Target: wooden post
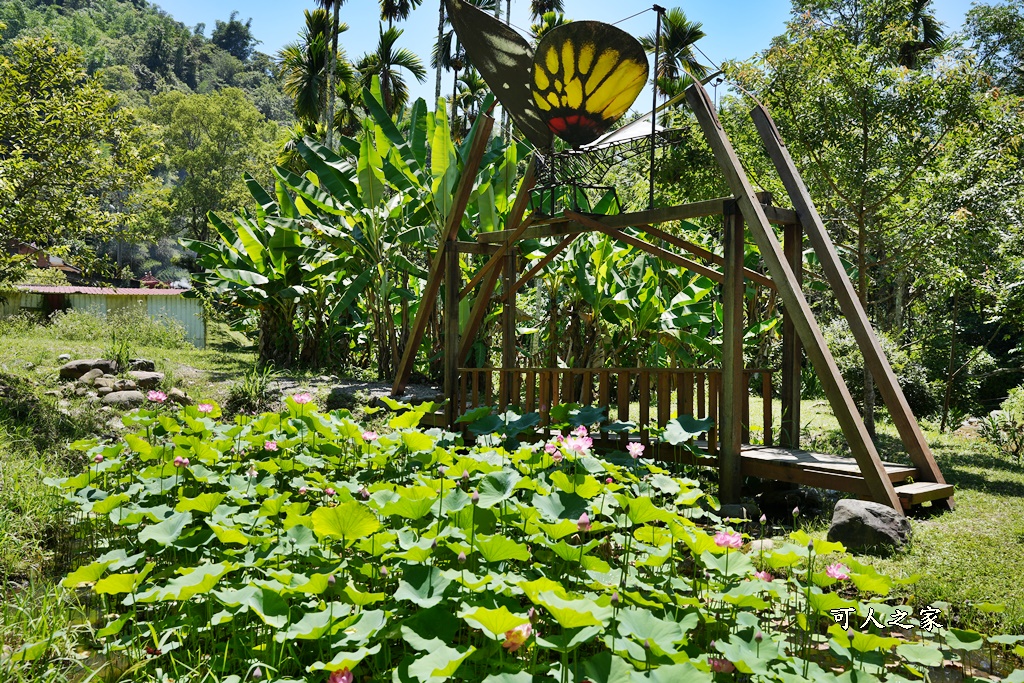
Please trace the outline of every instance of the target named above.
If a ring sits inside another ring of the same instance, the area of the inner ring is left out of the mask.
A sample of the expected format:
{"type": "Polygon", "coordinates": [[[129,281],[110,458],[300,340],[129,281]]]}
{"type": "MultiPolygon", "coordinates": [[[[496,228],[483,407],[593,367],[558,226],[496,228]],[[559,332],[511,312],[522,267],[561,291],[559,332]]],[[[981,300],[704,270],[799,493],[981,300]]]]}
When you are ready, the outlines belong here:
{"type": "MultiPolygon", "coordinates": [[[[516,297],[513,291],[511,296],[505,300],[502,313],[502,367],[508,370],[516,366],[516,297]]],[[[506,253],[503,271],[503,286],[506,291],[510,291],[516,280],[517,272],[517,252],[511,248],[506,253]]],[[[502,404],[507,405],[515,402],[518,396],[512,397],[512,391],[511,372],[503,373],[505,380],[501,384],[502,404]]]]}
{"type": "MultiPolygon", "coordinates": [[[[782,366],[781,403],[782,407],[780,441],[781,446],[795,449],[799,448],[800,434],[801,369],[802,349],[789,308],[784,306],[782,337],[782,366]]],[[[794,273],[796,284],[802,287],[802,249],[803,233],[800,224],[786,224],[784,228],[784,251],[786,260],[794,273]]]]}
{"type": "MultiPolygon", "coordinates": [[[[935,460],[886,357],[875,337],[866,313],[857,296],[805,185],[775,125],[767,111],[759,106],[753,110],[752,115],[755,125],[789,194],[803,227],[818,257],[825,275],[829,282],[880,392],[909,456],[920,472],[920,480],[944,484],[945,480],[935,460]]],[[[951,509],[953,502],[950,497],[944,504],[951,509]]]]}
{"type": "Polygon", "coordinates": [[[740,455],[742,442],[744,397],[747,391],[743,368],[744,281],[742,272],[744,260],[744,222],[735,204],[727,205],[724,220],[723,244],[724,258],[724,282],[722,288],[723,321],[722,340],[722,395],[720,407],[721,422],[719,426],[720,442],[720,464],[719,497],[723,503],[739,503],[742,480],[740,455]]]}
{"type": "Polygon", "coordinates": [[[808,356],[815,368],[838,421],[849,444],[873,500],[902,512],[900,501],[823,337],[792,270],[782,254],[782,248],[723,128],[706,91],[700,83],[695,83],[686,90],[687,99],[715,156],[776,284],[783,303],[792,313],[795,326],[808,356]]]}
{"type": "Polygon", "coordinates": [[[445,244],[446,263],[445,276],[444,321],[444,354],[445,358],[444,375],[444,391],[448,401],[446,416],[448,428],[454,429],[456,422],[462,411],[462,398],[458,395],[459,341],[459,290],[461,283],[461,270],[459,253],[455,239],[449,239],[445,244]]]}
{"type": "MultiPolygon", "coordinates": [[[[452,205],[443,230],[438,236],[438,247],[434,256],[407,344],[397,370],[392,390],[392,396],[399,396],[404,392],[440,288],[446,256],[446,243],[457,238],[458,231],[472,192],[476,176],[489,141],[494,119],[486,114],[482,114],[483,118],[474,136],[460,179],[453,196],[452,205]]],[[[458,302],[458,292],[455,292],[456,307],[458,302]]]]}

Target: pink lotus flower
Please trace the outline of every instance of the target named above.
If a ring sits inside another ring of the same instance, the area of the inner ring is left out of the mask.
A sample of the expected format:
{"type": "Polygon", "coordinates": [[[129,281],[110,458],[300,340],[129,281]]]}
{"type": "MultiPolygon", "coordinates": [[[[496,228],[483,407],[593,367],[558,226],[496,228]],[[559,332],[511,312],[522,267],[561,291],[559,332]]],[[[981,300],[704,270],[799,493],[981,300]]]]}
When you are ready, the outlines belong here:
{"type": "Polygon", "coordinates": [[[212,413],[214,406],[209,403],[201,403],[197,405],[197,410],[199,413],[206,414],[212,413]]]}
{"type": "Polygon", "coordinates": [[[377,432],[372,430],[366,430],[361,435],[363,440],[369,442],[377,440],[379,436],[377,432]]]}
{"type": "Polygon", "coordinates": [[[849,569],[844,565],[840,563],[833,563],[826,568],[826,575],[831,578],[839,580],[844,580],[849,579],[849,569]]]}
{"type": "Polygon", "coordinates": [[[735,670],[735,666],[729,661],[723,658],[711,657],[708,661],[712,671],[716,673],[731,673],[735,670]]]}
{"type": "Polygon", "coordinates": [[[303,486],[298,489],[298,493],[301,495],[305,495],[307,492],[307,487],[303,486]]]}
{"type": "Polygon", "coordinates": [[[585,511],[580,517],[577,522],[578,530],[582,532],[586,532],[590,531],[591,527],[591,521],[587,513],[585,511]]]}
{"type": "Polygon", "coordinates": [[[255,478],[258,476],[258,472],[254,466],[250,466],[250,467],[247,471],[247,475],[251,478],[255,478]]]}
{"type": "Polygon", "coordinates": [[[581,425],[572,431],[574,435],[580,437],[584,437],[588,436],[588,430],[585,426],[581,425]]]}
{"type": "Polygon", "coordinates": [[[313,396],[307,392],[304,392],[293,395],[294,402],[300,405],[304,405],[309,403],[313,400],[313,396]]]}
{"type": "Polygon", "coordinates": [[[575,452],[581,455],[586,455],[592,446],[592,439],[588,437],[582,437],[572,436],[565,439],[564,444],[567,449],[575,452]]]}
{"type": "Polygon", "coordinates": [[[742,536],[740,533],[721,531],[715,535],[714,540],[715,544],[719,547],[737,549],[743,546],[742,536]]]}
{"type": "Polygon", "coordinates": [[[333,497],[336,493],[335,489],[329,487],[324,490],[324,494],[328,497],[333,497]]]}
{"type": "Polygon", "coordinates": [[[769,582],[773,580],[772,575],[766,571],[759,571],[754,574],[755,577],[764,581],[769,582]]]}
{"type": "Polygon", "coordinates": [[[269,451],[278,451],[278,445],[276,441],[272,440],[267,440],[264,444],[264,450],[269,451]]]}
{"type": "Polygon", "coordinates": [[[148,400],[152,402],[161,403],[165,402],[167,398],[166,393],[156,390],[150,390],[147,395],[148,400]]]}
{"type": "Polygon", "coordinates": [[[98,454],[94,456],[93,461],[95,464],[99,464],[103,462],[104,458],[104,456],[100,454],[98,454]]]}
{"type": "Polygon", "coordinates": [[[631,442],[627,444],[627,450],[630,456],[634,459],[638,459],[643,453],[645,449],[644,445],[638,442],[631,442]]]}
{"type": "Polygon", "coordinates": [[[612,477],[607,477],[605,481],[606,484],[612,484],[614,480],[613,479],[612,477]]]}
{"type": "Polygon", "coordinates": [[[179,468],[183,466],[184,460],[185,459],[180,456],[178,456],[174,458],[173,463],[175,467],[179,467],[179,468]]]}
{"type": "Polygon", "coordinates": [[[355,677],[347,667],[340,670],[333,671],[329,676],[328,683],[353,683],[355,677]]]}
{"type": "Polygon", "coordinates": [[[526,623],[510,630],[505,633],[505,640],[501,646],[511,652],[515,652],[521,647],[532,634],[532,624],[526,623]]]}
{"type": "Polygon", "coordinates": [[[552,443],[547,443],[545,446],[545,452],[549,454],[549,455],[553,455],[557,452],[558,448],[556,444],[552,443]]]}
{"type": "Polygon", "coordinates": [[[560,451],[556,450],[551,456],[553,460],[556,464],[561,463],[564,459],[564,454],[560,451]]]}

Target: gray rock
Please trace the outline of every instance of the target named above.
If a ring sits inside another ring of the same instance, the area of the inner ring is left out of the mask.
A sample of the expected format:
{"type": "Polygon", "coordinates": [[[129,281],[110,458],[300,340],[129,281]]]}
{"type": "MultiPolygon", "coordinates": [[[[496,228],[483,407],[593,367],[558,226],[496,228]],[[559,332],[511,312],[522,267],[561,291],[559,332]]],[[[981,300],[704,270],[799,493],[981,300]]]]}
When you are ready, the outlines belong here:
{"type": "Polygon", "coordinates": [[[113,387],[109,386],[102,386],[97,389],[97,394],[100,396],[106,396],[114,391],[113,387]]]}
{"type": "Polygon", "coordinates": [[[71,356],[70,354],[64,353],[65,354],[61,354],[56,358],[60,362],[66,362],[71,360],[71,356]]]}
{"type": "Polygon", "coordinates": [[[720,509],[716,514],[723,519],[736,519],[745,520],[753,522],[758,520],[761,514],[757,505],[752,503],[741,503],[737,504],[723,504],[720,509]]]}
{"type": "Polygon", "coordinates": [[[115,381],[114,381],[112,385],[115,391],[135,391],[138,387],[135,381],[127,379],[120,379],[115,381]]]}
{"type": "Polygon", "coordinates": [[[102,377],[105,379],[117,379],[117,377],[115,374],[105,373],[102,377]]]}
{"type": "Polygon", "coordinates": [[[74,391],[75,396],[81,397],[84,396],[88,393],[88,389],[83,386],[78,386],[74,391]]]}
{"type": "Polygon", "coordinates": [[[63,379],[78,379],[91,370],[96,369],[100,369],[100,375],[107,373],[116,373],[117,366],[115,361],[102,359],[83,359],[68,362],[59,369],[59,376],[63,379]]]}
{"type": "Polygon", "coordinates": [[[137,358],[129,360],[129,371],[140,371],[151,372],[155,370],[155,365],[154,361],[146,359],[137,358]]]}
{"type": "Polygon", "coordinates": [[[107,405],[118,405],[122,406],[139,405],[145,401],[144,395],[138,391],[116,391],[103,396],[103,403],[107,405]]]}
{"type": "Polygon", "coordinates": [[[98,377],[93,381],[93,385],[98,388],[107,387],[113,387],[116,381],[114,378],[102,377],[98,377]]]}
{"type": "Polygon", "coordinates": [[[97,368],[93,368],[81,376],[78,381],[85,385],[92,385],[95,379],[99,378],[104,374],[101,370],[97,368]]]}
{"type": "Polygon", "coordinates": [[[184,406],[190,405],[193,403],[192,399],[187,396],[184,391],[178,388],[172,388],[167,393],[168,401],[184,406]]]}
{"type": "Polygon", "coordinates": [[[132,370],[128,374],[141,388],[148,389],[157,387],[162,383],[165,377],[163,373],[149,371],[132,370]]]}
{"type": "Polygon", "coordinates": [[[856,552],[887,554],[907,544],[911,537],[912,531],[909,521],[899,512],[887,506],[873,502],[851,499],[843,499],[836,504],[831,526],[828,533],[828,540],[842,543],[849,550],[856,552]]]}
{"type": "Polygon", "coordinates": [[[48,390],[44,392],[44,395],[54,397],[58,397],[61,395],[59,390],[53,389],[55,390],[48,390]]]}

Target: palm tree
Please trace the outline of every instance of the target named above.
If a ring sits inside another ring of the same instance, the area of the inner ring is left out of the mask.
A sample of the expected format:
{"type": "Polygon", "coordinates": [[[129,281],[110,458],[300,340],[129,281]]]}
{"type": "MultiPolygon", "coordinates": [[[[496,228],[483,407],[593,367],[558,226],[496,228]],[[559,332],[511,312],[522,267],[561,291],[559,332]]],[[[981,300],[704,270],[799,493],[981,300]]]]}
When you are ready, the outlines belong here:
{"type": "Polygon", "coordinates": [[[340,33],[348,29],[347,24],[343,30],[339,22],[340,7],[344,4],[345,0],[316,0],[317,5],[327,10],[333,10],[333,21],[331,25],[331,40],[330,63],[327,75],[327,104],[326,121],[328,122],[326,136],[326,144],[328,148],[333,149],[333,127],[337,83],[338,45],[340,33]]]}
{"type": "Polygon", "coordinates": [[[398,69],[403,69],[409,72],[421,83],[426,79],[426,71],[418,55],[405,48],[396,48],[396,43],[404,31],[390,26],[385,32],[381,24],[378,46],[374,52],[365,54],[359,61],[356,68],[360,73],[360,79],[364,86],[369,86],[374,75],[379,77],[385,109],[392,115],[407,104],[409,94],[405,79],[398,69]]]}
{"type": "Polygon", "coordinates": [[[530,5],[531,19],[535,22],[542,22],[544,15],[550,12],[558,14],[564,13],[564,4],[562,0],[531,0],[530,5]]]}
{"type": "MultiPolygon", "coordinates": [[[[691,76],[701,79],[708,75],[708,68],[698,61],[692,46],[705,35],[701,23],[688,21],[684,12],[678,8],[672,8],[662,16],[661,33],[657,41],[659,60],[655,76],[659,91],[666,96],[682,91],[692,82],[691,76]]],[[[655,35],[653,33],[640,39],[646,51],[654,54],[656,45],[655,35]]]]}
{"type": "Polygon", "coordinates": [[[898,64],[909,69],[917,69],[928,61],[925,57],[925,53],[942,48],[947,42],[942,30],[942,25],[929,10],[930,0],[913,0],[908,21],[915,38],[906,42],[901,45],[898,58],[898,64]]]}
{"type": "MultiPolygon", "coordinates": [[[[294,112],[312,134],[322,122],[329,136],[333,126],[326,125],[335,118],[329,94],[337,90],[339,84],[344,84],[346,88],[355,79],[352,66],[343,53],[335,50],[333,60],[328,45],[331,35],[335,33],[334,25],[328,12],[323,9],[305,10],[305,27],[300,33],[300,39],[282,48],[278,54],[282,67],[284,92],[294,98],[294,112]],[[334,69],[329,67],[334,61],[334,69]]],[[[337,24],[338,34],[348,30],[346,23],[337,24]]]]}
{"type": "Polygon", "coordinates": [[[457,80],[458,86],[458,91],[455,96],[454,100],[464,114],[462,124],[457,123],[453,118],[451,127],[461,138],[468,133],[470,126],[470,121],[480,114],[480,106],[488,91],[488,86],[475,68],[466,68],[457,80]]]}
{"type": "MultiPolygon", "coordinates": [[[[455,115],[455,98],[458,88],[458,72],[469,64],[467,56],[459,44],[458,37],[450,25],[450,20],[445,16],[443,0],[441,0],[441,6],[438,29],[438,37],[432,50],[430,64],[435,70],[436,75],[435,88],[435,101],[441,97],[441,70],[454,70],[456,75],[453,81],[453,97],[451,118],[454,123],[455,115]]],[[[465,0],[469,3],[485,11],[489,11],[498,7],[498,0],[465,0]]]]}
{"type": "Polygon", "coordinates": [[[542,37],[549,31],[554,28],[571,22],[565,18],[563,14],[555,11],[548,11],[541,15],[538,22],[531,25],[530,30],[535,42],[539,42],[542,37]]]}
{"type": "Polygon", "coordinates": [[[380,0],[380,5],[381,11],[380,16],[382,21],[387,20],[390,29],[395,21],[403,21],[408,19],[412,10],[419,6],[423,0],[380,0]]]}

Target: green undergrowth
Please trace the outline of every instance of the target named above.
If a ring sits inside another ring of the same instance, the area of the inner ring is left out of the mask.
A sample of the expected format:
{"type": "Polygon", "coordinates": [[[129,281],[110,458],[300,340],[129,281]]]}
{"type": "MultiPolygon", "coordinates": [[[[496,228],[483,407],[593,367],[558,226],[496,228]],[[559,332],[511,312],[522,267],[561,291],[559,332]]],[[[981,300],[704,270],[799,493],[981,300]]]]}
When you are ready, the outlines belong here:
{"type": "MultiPolygon", "coordinates": [[[[1024,638],[992,636],[948,627],[948,614],[911,609],[890,595],[902,583],[844,554],[842,547],[796,532],[769,552],[752,551],[746,543],[764,528],[729,529],[704,509],[718,506],[697,482],[634,452],[600,457],[591,452],[587,430],[608,428],[593,408],[563,410],[570,436],[531,441],[526,436],[538,417],[476,413],[465,418],[479,441],[467,447],[456,434],[417,426],[427,406],[390,415],[379,433],[365,431],[345,409],[321,414],[307,394],[287,399],[285,411],[223,421],[214,403],[180,409],[154,405],[121,418],[134,432],[114,441],[84,440],[73,445],[87,465],[54,482],[74,508],[82,561],[62,584],[83,596],[91,619],[59,629],[59,640],[74,637],[79,660],[62,657],[63,641],[28,638],[4,655],[0,675],[16,680],[30,670],[40,680],[67,680],[100,663],[104,680],[244,681],[458,680],[509,683],[537,679],[563,682],[761,680],[914,680],[949,661],[961,662],[969,674],[989,659],[1007,674],[1024,638]],[[868,614],[885,623],[907,611],[902,627],[861,626],[868,614]],[[853,611],[850,631],[835,622],[833,609],[853,611]]],[[[677,420],[667,433],[685,442],[693,421],[677,420]]]]}

